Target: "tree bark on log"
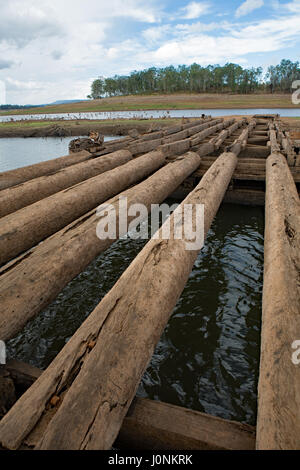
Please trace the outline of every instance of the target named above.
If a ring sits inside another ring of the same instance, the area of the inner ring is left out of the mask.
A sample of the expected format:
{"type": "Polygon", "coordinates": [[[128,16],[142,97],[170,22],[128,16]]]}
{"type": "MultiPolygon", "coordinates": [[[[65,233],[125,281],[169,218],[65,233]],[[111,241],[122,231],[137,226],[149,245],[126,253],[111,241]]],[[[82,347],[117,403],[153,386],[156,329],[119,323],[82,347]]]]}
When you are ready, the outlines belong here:
{"type": "Polygon", "coordinates": [[[32,179],[38,177],[46,175],[63,168],[91,159],[92,155],[86,151],[82,151],[82,152],[70,155],[63,156],[58,158],[39,163],[8,171],[0,173],[0,190],[3,189],[8,188],[32,179]]]}
{"type": "Polygon", "coordinates": [[[224,120],[220,119],[215,120],[206,122],[202,124],[193,126],[188,129],[175,133],[168,137],[158,138],[151,140],[138,140],[130,144],[127,148],[133,155],[137,155],[141,153],[148,152],[159,148],[160,145],[175,144],[179,142],[185,142],[184,149],[181,145],[179,152],[180,154],[188,150],[190,146],[191,138],[194,134],[199,134],[200,130],[204,131],[206,128],[209,135],[219,129],[216,125],[221,123],[224,120]]]}
{"type": "Polygon", "coordinates": [[[121,150],[110,154],[74,165],[51,174],[51,175],[39,177],[23,183],[15,187],[9,188],[0,192],[0,217],[7,215],[40,200],[60,191],[92,177],[98,175],[122,165],[132,159],[132,154],[127,150],[121,150]]]}
{"type": "MultiPolygon", "coordinates": [[[[97,218],[93,209],[90,213],[84,215],[28,252],[2,267],[0,271],[0,293],[2,300],[2,314],[0,311],[0,337],[6,340],[10,338],[18,332],[30,318],[37,314],[53,300],[68,282],[83,270],[91,261],[111,244],[113,240],[100,241],[96,236],[97,218]]],[[[160,203],[175,191],[186,178],[197,169],[194,165],[199,166],[191,152],[183,157],[178,157],[174,163],[158,171],[144,182],[117,196],[127,196],[130,203],[143,203],[149,210],[152,203],[160,203]]],[[[196,153],[200,156],[205,156],[215,150],[215,137],[211,142],[202,145],[196,153]]],[[[229,135],[237,129],[235,123],[226,131],[229,135]]],[[[227,134],[223,134],[218,141],[226,138],[227,134]]],[[[241,120],[236,124],[241,126],[241,120]]],[[[117,224],[119,215],[117,210],[117,224]]]]}
{"type": "Polygon", "coordinates": [[[300,367],[292,362],[292,355],[296,352],[292,347],[293,342],[300,340],[300,286],[299,282],[300,264],[300,205],[298,193],[284,155],[274,153],[268,157],[266,165],[266,204],[264,277],[263,296],[262,331],[260,371],[258,393],[257,446],[258,450],[295,450],[300,448],[300,367]]]}
{"type": "MultiPolygon", "coordinates": [[[[136,397],[133,401],[123,422],[121,429],[114,447],[118,449],[167,450],[253,450],[255,446],[255,427],[233,421],[223,419],[207,414],[162,402],[136,397]]],[[[23,394],[41,375],[43,371],[26,363],[14,360],[9,360],[5,367],[13,381],[18,394],[23,394]]]]}
{"type": "Polygon", "coordinates": [[[0,265],[10,260],[52,234],[109,198],[119,193],[131,185],[140,181],[165,163],[165,157],[162,152],[156,151],[142,156],[121,166],[66,189],[22,209],[1,219],[0,246],[0,265]]]}
{"type": "MultiPolygon", "coordinates": [[[[109,449],[116,438],[144,371],[174,307],[188,279],[199,250],[186,250],[186,239],[174,239],[174,214],[170,217],[171,235],[169,241],[162,238],[162,228],[158,233],[158,239],[153,238],[144,248],[110,291],[85,321],[42,375],[15,405],[0,423],[0,442],[4,448],[15,449],[23,443],[32,445],[37,449],[109,449]],[[53,394],[59,399],[55,409],[50,409],[53,394]],[[43,437],[36,443],[36,435],[40,436],[41,428],[43,437]]],[[[220,205],[237,163],[237,146],[234,152],[222,154],[205,175],[200,183],[182,204],[205,204],[204,237],[208,231],[220,205]]]]}
{"type": "MultiPolygon", "coordinates": [[[[68,282],[83,270],[91,261],[111,244],[113,240],[100,241],[96,236],[96,226],[98,221],[94,210],[84,215],[28,252],[2,267],[0,271],[0,293],[2,300],[2,314],[0,311],[0,337],[6,340],[10,338],[18,332],[30,318],[37,314],[53,300],[68,282]]],[[[171,164],[160,170],[144,182],[118,196],[127,196],[130,203],[143,203],[149,210],[151,203],[159,203],[172,194],[189,175],[196,170],[199,164],[194,163],[190,153],[183,157],[179,157],[171,164]]],[[[214,151],[215,147],[213,141],[217,138],[213,138],[212,142],[202,145],[197,152],[199,156],[203,156],[214,151]]],[[[229,135],[237,129],[235,124],[228,128],[229,135]]],[[[226,138],[227,134],[223,134],[222,139],[226,138]]],[[[117,224],[119,215],[117,210],[117,224]]],[[[237,122],[239,127],[242,122],[237,122]]]]}
{"type": "MultiPolygon", "coordinates": [[[[93,210],[37,246],[28,253],[5,266],[0,271],[0,291],[1,301],[0,322],[0,338],[7,340],[20,331],[27,321],[34,317],[54,299],[67,283],[87,267],[92,260],[111,245],[115,240],[111,239],[101,240],[97,237],[96,229],[99,218],[93,210]]],[[[119,209],[118,204],[119,196],[128,197],[128,205],[137,203],[145,205],[149,211],[152,204],[158,204],[162,202],[191,174],[198,168],[201,158],[195,153],[190,153],[163,167],[143,182],[120,194],[109,202],[115,206],[117,228],[119,227],[119,209]]],[[[116,231],[116,240],[121,235],[116,231]]],[[[132,221],[133,217],[128,217],[128,222],[132,221]]]]}
{"type": "MultiPolygon", "coordinates": [[[[109,145],[105,145],[105,148],[101,151],[96,153],[95,156],[98,156],[106,154],[116,150],[125,149],[125,148],[131,151],[133,155],[136,155],[154,150],[162,143],[163,143],[163,139],[170,135],[181,133],[181,131],[201,125],[205,126],[204,128],[208,127],[212,125],[212,118],[207,118],[202,120],[189,123],[182,125],[173,126],[165,129],[160,132],[146,134],[136,139],[131,138],[125,145],[122,143],[118,143],[109,145]]],[[[179,137],[174,136],[174,140],[179,140],[179,137]]]]}
{"type": "Polygon", "coordinates": [[[167,157],[171,157],[187,151],[192,147],[198,145],[209,136],[229,126],[233,121],[225,121],[212,126],[205,129],[191,137],[190,138],[178,141],[175,141],[161,145],[159,148],[167,157]]]}

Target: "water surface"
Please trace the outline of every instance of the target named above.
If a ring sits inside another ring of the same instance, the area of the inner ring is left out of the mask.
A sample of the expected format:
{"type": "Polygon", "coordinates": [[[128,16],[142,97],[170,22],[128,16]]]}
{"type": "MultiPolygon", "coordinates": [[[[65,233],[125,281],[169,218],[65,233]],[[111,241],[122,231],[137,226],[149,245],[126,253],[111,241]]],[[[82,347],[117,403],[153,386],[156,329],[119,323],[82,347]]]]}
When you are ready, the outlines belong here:
{"type": "MultiPolygon", "coordinates": [[[[6,171],[37,163],[69,154],[68,147],[70,141],[77,137],[71,136],[69,137],[43,137],[21,138],[0,138],[0,172],[6,171]]],[[[105,141],[111,140],[119,138],[118,136],[105,136],[105,141]]]]}
{"type": "MultiPolygon", "coordinates": [[[[156,348],[155,352],[139,387],[138,395],[202,411],[225,418],[255,424],[260,337],[261,305],[263,266],[263,239],[264,221],[262,208],[233,205],[222,205],[209,233],[204,249],[199,255],[184,291],[156,348]]],[[[145,244],[145,240],[133,240],[125,237],[115,243],[90,264],[88,268],[67,285],[52,304],[30,322],[18,336],[8,343],[8,352],[10,356],[42,368],[47,367],[71,336],[114,284],[145,244]]]]}
{"type": "Polygon", "coordinates": [[[6,115],[0,115],[0,122],[4,122],[26,120],[55,120],[60,119],[64,120],[81,119],[97,120],[116,119],[147,119],[154,118],[156,119],[166,117],[172,118],[191,117],[199,117],[203,114],[214,116],[237,115],[271,114],[279,114],[284,117],[296,117],[300,116],[300,108],[261,108],[225,109],[221,108],[217,109],[206,109],[167,110],[158,110],[124,111],[93,112],[71,113],[44,114],[6,115]]]}

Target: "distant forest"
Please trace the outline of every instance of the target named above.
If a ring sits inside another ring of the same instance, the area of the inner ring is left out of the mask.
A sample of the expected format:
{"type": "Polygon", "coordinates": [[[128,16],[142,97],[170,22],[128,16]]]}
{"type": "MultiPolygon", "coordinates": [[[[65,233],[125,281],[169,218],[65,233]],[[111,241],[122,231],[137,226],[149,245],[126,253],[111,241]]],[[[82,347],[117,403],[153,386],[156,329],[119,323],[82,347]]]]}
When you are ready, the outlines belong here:
{"type": "Polygon", "coordinates": [[[244,68],[238,64],[228,63],[224,66],[212,65],[205,67],[195,63],[189,66],[181,65],[177,67],[171,66],[160,68],[153,67],[140,71],[135,71],[128,75],[118,75],[108,78],[98,78],[91,84],[91,94],[87,98],[96,99],[105,96],[116,96],[136,94],[167,93],[185,92],[192,93],[239,93],[244,94],[262,92],[276,92],[285,93],[290,92],[293,81],[300,80],[300,63],[283,59],[279,65],[269,67],[264,76],[262,67],[254,68],[244,68]]]}
{"type": "Polygon", "coordinates": [[[16,105],[7,104],[3,105],[0,105],[0,110],[7,110],[24,109],[37,107],[44,106],[46,105],[16,105]]]}

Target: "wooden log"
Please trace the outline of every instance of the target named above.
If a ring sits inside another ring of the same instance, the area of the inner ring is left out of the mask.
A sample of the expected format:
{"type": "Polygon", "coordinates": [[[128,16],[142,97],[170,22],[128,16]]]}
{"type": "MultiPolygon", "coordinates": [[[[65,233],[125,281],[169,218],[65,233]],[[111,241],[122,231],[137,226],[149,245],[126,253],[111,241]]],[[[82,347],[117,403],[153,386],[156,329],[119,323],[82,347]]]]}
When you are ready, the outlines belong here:
{"type": "MultiPolygon", "coordinates": [[[[96,229],[99,219],[94,210],[74,222],[17,259],[0,269],[0,293],[1,301],[0,322],[0,338],[6,340],[12,337],[22,329],[26,322],[35,316],[53,300],[68,282],[85,269],[92,260],[111,245],[120,235],[117,229],[115,239],[100,240],[96,234],[96,229]]],[[[128,198],[128,204],[142,203],[149,211],[152,204],[157,204],[162,202],[191,174],[197,169],[201,160],[197,154],[190,153],[167,165],[143,182],[120,195],[128,198]]],[[[116,222],[118,228],[119,218],[118,196],[116,202],[112,201],[116,209],[116,222]]],[[[129,223],[134,217],[128,217],[129,223]]]]}
{"type": "Polygon", "coordinates": [[[225,128],[215,140],[215,149],[218,150],[226,139],[241,126],[241,122],[236,122],[230,127],[226,130],[225,128]]]}
{"type": "MultiPolygon", "coordinates": [[[[160,143],[170,143],[185,139],[189,137],[189,130],[187,129],[185,130],[183,130],[177,133],[167,137],[164,137],[162,142],[160,143]]],[[[207,125],[208,127],[208,124],[207,125]]]]}
{"type": "Polygon", "coordinates": [[[227,147],[227,151],[236,154],[234,155],[239,155],[239,154],[242,150],[246,148],[248,140],[249,140],[249,133],[254,129],[256,125],[256,121],[252,119],[246,129],[244,129],[237,139],[231,145],[227,147]]]}
{"type": "Polygon", "coordinates": [[[7,215],[35,202],[92,177],[113,169],[127,162],[132,159],[132,154],[127,150],[122,150],[97,158],[73,165],[47,176],[44,176],[30,180],[14,187],[4,190],[0,192],[0,217],[7,215]]]}
{"type": "Polygon", "coordinates": [[[29,364],[19,361],[13,359],[9,359],[5,365],[5,369],[9,372],[10,376],[13,380],[18,395],[23,394],[36,380],[42,374],[42,370],[35,367],[29,364]]]}
{"type": "MultiPolygon", "coordinates": [[[[166,450],[253,450],[255,446],[255,428],[238,422],[226,420],[203,413],[157,401],[141,398],[135,398],[131,405],[122,425],[120,432],[114,446],[119,449],[166,450]]],[[[14,360],[9,360],[5,367],[13,381],[17,394],[24,393],[37,379],[42,374],[42,370],[25,363],[14,360]]]]}
{"type": "Polygon", "coordinates": [[[10,260],[52,234],[109,198],[119,193],[134,183],[138,182],[160,167],[165,163],[165,157],[162,152],[157,151],[142,156],[121,166],[61,191],[5,217],[1,220],[0,243],[0,265],[10,260]]]}
{"type": "MultiPolygon", "coordinates": [[[[199,124],[191,126],[187,129],[185,129],[175,133],[168,137],[158,138],[153,139],[155,140],[138,140],[132,143],[128,147],[129,151],[134,155],[136,155],[154,150],[158,148],[162,144],[168,144],[177,142],[186,139],[194,134],[196,134],[201,130],[211,128],[218,123],[219,123],[223,120],[219,119],[213,121],[209,121],[199,125],[199,124]]],[[[182,153],[188,150],[190,146],[187,142],[185,146],[179,145],[180,149],[178,154],[182,153]]]]}
{"type": "Polygon", "coordinates": [[[207,137],[221,130],[225,127],[229,126],[230,122],[227,121],[214,125],[205,129],[193,136],[188,139],[163,144],[158,148],[168,157],[174,157],[189,150],[190,147],[198,145],[201,142],[207,137]]]}
{"type": "MultiPolygon", "coordinates": [[[[265,191],[260,189],[254,189],[234,187],[233,189],[229,189],[226,193],[224,199],[224,203],[230,203],[251,206],[264,206],[265,202],[265,191]]],[[[233,177],[234,179],[234,174],[233,177]]]]}
{"type": "Polygon", "coordinates": [[[171,157],[171,156],[176,158],[176,156],[183,153],[188,151],[190,148],[191,144],[189,139],[183,139],[185,140],[177,141],[168,144],[164,144],[160,147],[159,148],[163,153],[166,157],[171,157]]]}
{"type": "Polygon", "coordinates": [[[49,174],[60,169],[91,159],[92,155],[88,151],[83,151],[78,153],[61,157],[32,165],[27,166],[13,170],[8,171],[0,173],[0,189],[8,188],[32,179],[38,177],[49,174]]]}
{"type": "Polygon", "coordinates": [[[294,450],[300,448],[300,368],[292,362],[292,345],[296,340],[300,340],[300,286],[299,282],[300,262],[300,206],[298,194],[284,155],[277,153],[272,155],[267,159],[266,172],[266,214],[264,276],[261,354],[258,394],[257,449],[271,450],[294,450]]]}
{"type": "Polygon", "coordinates": [[[161,145],[162,141],[162,139],[154,139],[156,140],[138,142],[140,141],[131,143],[128,147],[128,150],[134,155],[136,155],[144,153],[149,152],[156,149],[161,145]]]}
{"type": "Polygon", "coordinates": [[[135,398],[124,420],[119,435],[113,447],[123,450],[134,449],[147,450],[255,450],[255,428],[251,426],[232,421],[229,421],[206,414],[161,402],[140,398],[135,398]]]}
{"type": "MultiPolygon", "coordinates": [[[[163,227],[145,247],[115,285],[85,321],[42,375],[14,406],[0,423],[0,443],[4,448],[15,449],[24,443],[39,449],[109,449],[117,436],[145,369],[153,353],[154,348],[185,285],[199,250],[187,250],[185,237],[180,240],[174,238],[174,220],[179,209],[170,217],[171,235],[169,241],[162,238],[163,227]],[[54,410],[48,408],[53,394],[60,399],[54,410]],[[43,438],[37,442],[36,437],[42,432],[43,438]]],[[[237,153],[225,153],[216,161],[196,188],[182,204],[205,204],[204,236],[206,236],[224,195],[237,162],[237,153]]]]}

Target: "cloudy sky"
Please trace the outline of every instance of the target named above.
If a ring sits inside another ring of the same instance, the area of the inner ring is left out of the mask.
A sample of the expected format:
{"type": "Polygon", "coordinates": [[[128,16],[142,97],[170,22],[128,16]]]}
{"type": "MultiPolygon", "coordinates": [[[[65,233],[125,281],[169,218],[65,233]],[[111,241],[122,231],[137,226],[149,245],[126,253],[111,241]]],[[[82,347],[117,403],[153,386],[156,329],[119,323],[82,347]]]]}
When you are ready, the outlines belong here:
{"type": "Polygon", "coordinates": [[[33,104],[46,103],[62,99],[84,99],[89,92],[91,82],[100,75],[106,77],[116,74],[124,74],[152,66],[160,66],[197,63],[205,65],[218,63],[222,65],[229,61],[239,63],[244,66],[262,66],[266,69],[270,64],[276,64],[283,58],[299,60],[300,16],[300,0],[215,0],[193,1],[171,0],[0,0],[0,80],[6,84],[6,102],[16,104],[33,104]]]}

